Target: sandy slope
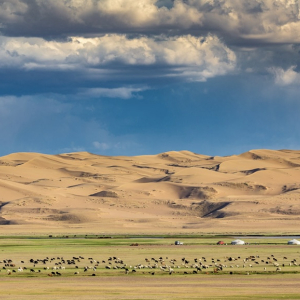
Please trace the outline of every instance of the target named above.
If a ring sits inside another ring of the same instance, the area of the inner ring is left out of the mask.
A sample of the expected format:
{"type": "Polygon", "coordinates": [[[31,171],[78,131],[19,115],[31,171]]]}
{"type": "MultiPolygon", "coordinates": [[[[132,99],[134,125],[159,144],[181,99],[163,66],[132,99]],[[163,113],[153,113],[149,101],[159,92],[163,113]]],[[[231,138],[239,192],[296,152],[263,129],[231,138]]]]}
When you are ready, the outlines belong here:
{"type": "Polygon", "coordinates": [[[15,153],[0,158],[0,224],[3,234],[20,233],[69,233],[78,232],[106,234],[115,233],[256,233],[264,232],[283,233],[299,233],[300,217],[300,151],[284,150],[253,150],[243,154],[224,157],[211,157],[197,154],[187,151],[169,152],[151,156],[123,157],[106,157],[83,152],[55,155],[47,155],[36,153],[15,153]]]}

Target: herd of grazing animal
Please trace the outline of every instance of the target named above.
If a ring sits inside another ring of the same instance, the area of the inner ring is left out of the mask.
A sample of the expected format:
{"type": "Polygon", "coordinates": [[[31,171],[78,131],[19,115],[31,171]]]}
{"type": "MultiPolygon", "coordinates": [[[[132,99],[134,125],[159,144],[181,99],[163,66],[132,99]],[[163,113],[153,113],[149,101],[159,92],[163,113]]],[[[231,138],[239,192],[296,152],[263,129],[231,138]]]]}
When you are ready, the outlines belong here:
{"type": "Polygon", "coordinates": [[[0,262],[0,275],[21,276],[18,274],[34,276],[47,276],[51,277],[66,276],[87,276],[105,275],[109,272],[117,272],[121,275],[138,274],[152,275],[163,274],[181,274],[185,275],[190,274],[211,274],[215,273],[234,274],[244,274],[248,275],[254,273],[300,272],[296,257],[289,260],[288,256],[278,257],[271,255],[261,258],[258,254],[245,257],[238,256],[236,257],[229,256],[220,258],[210,258],[206,257],[192,258],[183,257],[179,258],[158,257],[146,258],[140,263],[128,265],[124,260],[114,256],[104,259],[98,260],[91,257],[86,259],[82,256],[74,256],[68,259],[63,257],[46,257],[42,259],[36,259],[32,258],[27,261],[14,261],[11,259],[5,259],[0,262]]]}

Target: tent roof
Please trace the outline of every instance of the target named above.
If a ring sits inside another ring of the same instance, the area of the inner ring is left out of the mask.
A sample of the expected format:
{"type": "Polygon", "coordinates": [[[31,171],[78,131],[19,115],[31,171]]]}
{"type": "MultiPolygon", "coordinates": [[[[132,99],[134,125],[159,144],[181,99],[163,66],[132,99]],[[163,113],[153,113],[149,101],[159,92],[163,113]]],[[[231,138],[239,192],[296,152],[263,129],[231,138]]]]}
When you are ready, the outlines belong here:
{"type": "Polygon", "coordinates": [[[300,241],[296,240],[297,239],[293,239],[289,241],[288,240],[288,244],[300,244],[300,241]]]}
{"type": "Polygon", "coordinates": [[[231,244],[242,245],[246,244],[245,243],[243,240],[237,239],[233,241],[232,240],[231,244]]]}

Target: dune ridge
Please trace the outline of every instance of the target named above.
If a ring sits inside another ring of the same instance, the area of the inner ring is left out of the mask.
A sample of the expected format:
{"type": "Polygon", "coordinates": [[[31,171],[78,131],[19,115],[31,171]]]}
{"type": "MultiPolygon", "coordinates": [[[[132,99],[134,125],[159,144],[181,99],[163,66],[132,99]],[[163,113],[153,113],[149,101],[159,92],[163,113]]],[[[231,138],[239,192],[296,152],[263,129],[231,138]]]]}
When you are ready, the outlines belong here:
{"type": "Polygon", "coordinates": [[[116,233],[129,232],[138,233],[175,232],[179,233],[262,232],[297,232],[300,224],[300,151],[292,150],[272,150],[260,149],[226,157],[201,155],[187,151],[170,151],[162,154],[131,157],[112,157],[83,152],[49,155],[37,153],[15,153],[0,157],[0,227],[7,232],[37,232],[41,231],[74,232],[116,233]]]}

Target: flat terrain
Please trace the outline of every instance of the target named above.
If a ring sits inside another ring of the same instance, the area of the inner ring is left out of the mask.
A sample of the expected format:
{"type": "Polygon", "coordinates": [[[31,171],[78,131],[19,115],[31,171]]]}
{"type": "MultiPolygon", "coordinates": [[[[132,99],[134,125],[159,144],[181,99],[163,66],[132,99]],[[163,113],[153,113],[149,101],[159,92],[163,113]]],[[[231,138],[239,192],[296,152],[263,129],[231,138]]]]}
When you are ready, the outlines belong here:
{"type": "MultiPolygon", "coordinates": [[[[222,246],[216,245],[218,238],[182,238],[184,245],[175,246],[172,238],[124,238],[100,239],[93,237],[61,238],[33,237],[1,237],[0,242],[0,277],[1,299],[299,299],[300,295],[299,279],[300,273],[300,246],[289,246],[286,238],[272,238],[244,239],[251,244],[240,246],[226,245],[222,246]],[[220,265],[224,266],[222,270],[218,269],[220,265]],[[74,260],[75,264],[68,262],[74,260]]],[[[232,238],[226,237],[221,240],[229,243],[232,238]]]]}
{"type": "Polygon", "coordinates": [[[107,157],[84,152],[55,155],[48,155],[36,153],[14,153],[0,158],[0,228],[2,234],[70,234],[74,233],[115,234],[197,234],[201,232],[210,234],[270,233],[298,234],[300,223],[300,206],[299,202],[300,184],[300,151],[284,150],[277,151],[269,150],[253,150],[242,154],[224,157],[212,157],[185,151],[164,153],[157,155],[130,157],[107,157]]]}
{"type": "Polygon", "coordinates": [[[1,280],[0,284],[2,299],[113,299],[222,299],[300,299],[299,276],[292,275],[284,276],[279,276],[266,278],[261,276],[251,276],[245,277],[237,276],[233,276],[229,278],[212,277],[191,278],[187,276],[174,278],[167,277],[162,280],[160,278],[150,277],[133,278],[133,277],[103,277],[76,278],[72,279],[68,278],[42,278],[34,279],[30,278],[22,279],[14,279],[6,278],[1,280]]]}

